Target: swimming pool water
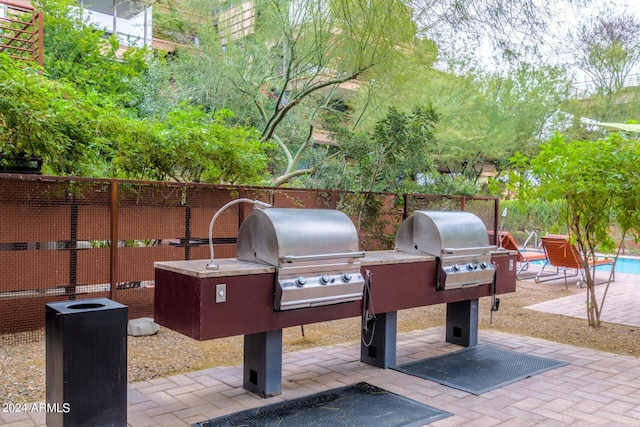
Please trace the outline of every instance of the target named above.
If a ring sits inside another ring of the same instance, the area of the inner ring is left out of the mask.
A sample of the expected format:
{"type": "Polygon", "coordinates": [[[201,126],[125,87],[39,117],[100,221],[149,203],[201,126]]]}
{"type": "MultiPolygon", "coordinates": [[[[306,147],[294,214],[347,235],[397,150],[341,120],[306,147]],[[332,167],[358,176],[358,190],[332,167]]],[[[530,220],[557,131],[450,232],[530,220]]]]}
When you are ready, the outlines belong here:
{"type": "MultiPolygon", "coordinates": [[[[636,274],[640,275],[640,258],[619,257],[616,263],[615,270],[616,273],[621,273],[636,274]]],[[[600,266],[595,269],[599,271],[602,270],[608,271],[610,267],[605,265],[606,266],[600,266]]],[[[531,264],[542,264],[544,261],[535,261],[531,264]]]]}
{"type": "Polygon", "coordinates": [[[616,273],[621,273],[640,274],[640,258],[635,258],[619,257],[616,263],[615,269],[616,273]]]}

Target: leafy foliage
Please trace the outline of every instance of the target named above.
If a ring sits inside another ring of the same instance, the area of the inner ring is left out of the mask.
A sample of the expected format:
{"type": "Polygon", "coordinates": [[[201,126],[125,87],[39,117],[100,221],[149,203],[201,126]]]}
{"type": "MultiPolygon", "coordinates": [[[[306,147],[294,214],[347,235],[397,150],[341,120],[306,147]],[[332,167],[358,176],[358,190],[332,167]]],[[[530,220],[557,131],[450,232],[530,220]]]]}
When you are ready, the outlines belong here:
{"type": "Polygon", "coordinates": [[[113,104],[94,93],[86,94],[75,89],[75,85],[66,82],[51,80],[39,74],[37,69],[20,68],[14,61],[0,54],[0,70],[5,78],[0,81],[0,154],[5,164],[18,155],[35,156],[44,160],[43,172],[56,175],[113,176],[132,178],[189,180],[228,183],[261,183],[266,173],[267,159],[254,129],[240,126],[229,126],[225,120],[232,115],[227,110],[208,115],[196,108],[185,105],[172,111],[165,121],[132,118],[122,107],[113,104]]]}
{"type": "MultiPolygon", "coordinates": [[[[374,99],[365,101],[369,103],[379,101],[381,105],[407,105],[431,103],[438,112],[439,117],[437,137],[432,147],[434,160],[439,170],[470,181],[471,186],[478,187],[487,168],[495,169],[499,176],[507,172],[511,166],[510,159],[518,150],[530,157],[537,153],[538,145],[547,138],[550,129],[554,128],[560,118],[557,113],[560,103],[569,96],[570,84],[566,69],[559,67],[515,62],[502,72],[485,72],[469,56],[460,59],[452,58],[448,64],[447,72],[432,69],[427,64],[402,62],[404,83],[391,84],[384,83],[374,99]]],[[[502,193],[501,180],[487,188],[494,194],[502,193]]]]}
{"type": "Polygon", "coordinates": [[[264,154],[256,130],[249,128],[227,125],[226,120],[234,114],[227,110],[209,114],[205,113],[200,109],[183,104],[181,109],[171,111],[164,122],[152,121],[138,122],[135,129],[136,137],[120,140],[114,160],[115,171],[126,176],[164,180],[170,179],[180,181],[228,183],[256,183],[266,179],[267,158],[264,154]],[[152,132],[146,134],[149,125],[152,132]]]}
{"type": "Polygon", "coordinates": [[[417,105],[408,113],[390,107],[385,117],[379,120],[371,131],[351,131],[343,127],[336,127],[334,136],[341,149],[331,160],[326,162],[306,185],[321,187],[329,185],[334,188],[368,192],[374,191],[391,192],[401,192],[416,186],[416,181],[421,174],[430,175],[434,174],[434,167],[430,155],[431,148],[435,139],[435,127],[438,120],[438,113],[430,106],[417,105]]]}
{"type": "Polygon", "coordinates": [[[47,79],[41,76],[38,69],[19,68],[16,63],[4,55],[0,53],[0,69],[4,77],[0,82],[0,153],[5,161],[20,154],[39,157],[45,160],[45,172],[52,174],[71,175],[90,175],[93,163],[101,150],[100,144],[94,144],[93,133],[96,117],[103,115],[103,109],[95,105],[89,97],[77,92],[72,85],[47,79]]]}
{"type": "Polygon", "coordinates": [[[517,150],[533,156],[558,102],[567,92],[563,69],[519,64],[503,74],[485,74],[472,62],[457,67],[465,74],[434,70],[438,48],[434,41],[417,35],[438,20],[480,32],[481,21],[496,22],[512,30],[518,16],[539,17],[530,0],[481,2],[378,0],[363,2],[344,0],[258,0],[249,12],[251,26],[237,33],[232,2],[217,4],[199,0],[183,3],[200,11],[181,23],[176,13],[169,13],[164,26],[184,35],[199,48],[185,47],[169,57],[152,57],[144,50],[121,52],[116,39],[87,25],[72,0],[52,0],[41,3],[45,13],[45,79],[23,84],[24,94],[17,90],[21,75],[6,94],[15,104],[3,114],[3,154],[32,153],[45,158],[48,173],[222,182],[264,182],[269,168],[274,186],[290,183],[372,191],[423,191],[472,194],[479,190],[481,164],[492,163],[501,173],[517,150]],[[314,135],[319,127],[333,129],[336,145],[315,146],[314,135]],[[404,114],[397,105],[429,105],[404,114]],[[214,27],[204,17],[214,13],[220,18],[214,27]],[[435,168],[449,170],[449,175],[440,175],[435,168]],[[22,124],[17,121],[20,114],[27,118],[22,124]]]}
{"type": "Polygon", "coordinates": [[[565,224],[560,222],[563,217],[562,212],[564,205],[562,200],[546,201],[548,200],[531,198],[527,200],[518,199],[501,201],[500,206],[501,209],[506,208],[508,213],[504,223],[504,229],[510,231],[519,243],[523,243],[530,233],[535,231],[539,237],[549,233],[554,234],[562,233],[566,228],[565,224]]]}
{"type": "Polygon", "coordinates": [[[499,175],[510,166],[510,158],[518,151],[530,156],[535,155],[539,143],[544,140],[545,133],[551,124],[560,102],[568,96],[570,84],[563,68],[548,66],[535,66],[524,63],[504,74],[494,73],[477,73],[473,80],[465,84],[459,84],[454,86],[462,92],[457,94],[458,99],[449,104],[444,112],[438,149],[441,163],[449,170],[462,173],[471,179],[477,180],[480,176],[482,165],[493,165],[499,175]]]}
{"type": "Polygon", "coordinates": [[[143,49],[128,49],[119,56],[118,51],[120,47],[114,34],[105,39],[105,31],[97,29],[83,21],[81,10],[73,0],[46,0],[37,6],[42,9],[44,18],[44,69],[47,76],[54,80],[62,80],[73,84],[76,90],[86,93],[96,92],[114,99],[119,98],[124,104],[135,102],[130,96],[133,82],[142,76],[147,68],[147,59],[150,53],[143,49]]]}
{"type": "Polygon", "coordinates": [[[415,39],[415,28],[409,11],[401,1],[377,0],[363,3],[344,0],[305,0],[292,2],[287,0],[256,1],[254,23],[248,36],[238,38],[232,31],[234,27],[222,19],[217,27],[203,26],[197,30],[201,48],[197,53],[182,49],[177,60],[172,62],[175,102],[185,99],[204,106],[208,112],[228,108],[236,112],[238,120],[261,130],[261,140],[265,143],[275,142],[279,152],[274,158],[273,170],[280,176],[274,177],[273,185],[281,185],[299,176],[313,172],[323,159],[312,153],[313,133],[324,112],[331,111],[336,92],[343,83],[357,79],[366,80],[372,71],[402,55],[397,48],[415,39]]]}

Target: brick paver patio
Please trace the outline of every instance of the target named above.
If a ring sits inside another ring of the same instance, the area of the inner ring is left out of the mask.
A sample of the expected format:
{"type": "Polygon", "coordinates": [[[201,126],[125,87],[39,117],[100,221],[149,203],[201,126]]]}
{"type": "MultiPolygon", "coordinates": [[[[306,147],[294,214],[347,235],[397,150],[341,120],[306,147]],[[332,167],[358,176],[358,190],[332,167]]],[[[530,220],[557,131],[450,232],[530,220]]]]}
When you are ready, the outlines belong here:
{"type": "MultiPolygon", "coordinates": [[[[488,330],[480,330],[478,342],[494,345],[509,350],[560,360],[569,364],[477,396],[389,369],[385,370],[365,365],[359,361],[360,354],[359,341],[283,354],[283,394],[277,397],[262,399],[242,389],[242,366],[220,367],[130,384],[128,395],[128,424],[133,427],[156,426],[185,426],[249,408],[261,406],[363,381],[445,411],[454,415],[431,424],[438,426],[640,426],[640,359],[577,347],[549,341],[488,330]]],[[[444,341],[444,327],[398,335],[397,362],[402,364],[443,354],[461,348],[444,341]]],[[[609,291],[608,306],[604,313],[605,321],[640,325],[638,276],[620,275],[609,291]]],[[[584,299],[583,295],[575,295],[529,308],[580,317],[584,299]]],[[[0,414],[0,426],[43,426],[46,421],[43,413],[0,414]]]]}
{"type": "MultiPolygon", "coordinates": [[[[385,370],[359,363],[359,342],[353,342],[283,354],[283,394],[269,399],[262,399],[242,389],[242,370],[240,366],[215,368],[130,384],[128,398],[128,421],[130,426],[183,426],[231,413],[287,399],[291,399],[362,381],[454,414],[433,424],[437,426],[533,426],[640,426],[640,359],[570,346],[553,342],[492,331],[481,330],[478,341],[507,349],[564,361],[569,364],[477,396],[389,369],[385,370]]],[[[399,335],[398,340],[398,364],[455,351],[461,347],[444,342],[444,328],[435,328],[399,335]]],[[[44,414],[0,414],[0,423],[9,426],[25,426],[44,425],[44,414]]]]}

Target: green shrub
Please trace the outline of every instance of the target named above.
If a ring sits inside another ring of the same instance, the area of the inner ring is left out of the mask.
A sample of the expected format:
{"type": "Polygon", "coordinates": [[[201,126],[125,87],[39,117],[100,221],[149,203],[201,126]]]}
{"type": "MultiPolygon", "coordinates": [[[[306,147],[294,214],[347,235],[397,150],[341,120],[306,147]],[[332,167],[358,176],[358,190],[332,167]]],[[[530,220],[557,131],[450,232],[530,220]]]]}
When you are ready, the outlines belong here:
{"type": "Polygon", "coordinates": [[[514,237],[518,243],[523,244],[531,232],[536,231],[539,237],[549,233],[566,233],[566,228],[562,226],[561,201],[550,202],[539,200],[506,200],[500,202],[500,207],[501,211],[507,208],[507,215],[504,221],[503,229],[510,232],[514,237]]]}

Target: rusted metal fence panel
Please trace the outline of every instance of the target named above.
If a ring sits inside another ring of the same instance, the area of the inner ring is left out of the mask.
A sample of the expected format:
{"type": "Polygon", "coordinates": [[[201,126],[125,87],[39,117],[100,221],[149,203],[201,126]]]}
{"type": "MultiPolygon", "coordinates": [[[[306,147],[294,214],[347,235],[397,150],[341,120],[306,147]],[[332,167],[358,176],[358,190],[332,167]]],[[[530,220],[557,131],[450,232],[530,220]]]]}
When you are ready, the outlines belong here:
{"type": "Polygon", "coordinates": [[[13,250],[0,252],[0,263],[2,267],[2,274],[0,274],[0,292],[14,292],[24,296],[28,296],[40,293],[44,293],[50,288],[54,288],[62,284],[69,283],[70,279],[69,267],[70,261],[69,252],[46,250],[26,250],[13,250]]]}
{"type": "MultiPolygon", "coordinates": [[[[333,208],[343,210],[359,227],[361,249],[366,250],[393,249],[397,226],[416,209],[447,210],[468,210],[479,215],[491,231],[497,227],[497,199],[373,193],[369,194],[341,191],[195,184],[0,174],[0,343],[12,343],[42,338],[44,323],[44,304],[55,301],[107,297],[129,306],[129,317],[153,316],[154,261],[209,259],[209,225],[214,214],[227,203],[241,197],[260,200],[278,207],[305,208],[333,208]]],[[[224,211],[216,221],[213,231],[216,258],[235,258],[235,243],[240,225],[253,209],[248,204],[236,204],[224,211]]]]}

